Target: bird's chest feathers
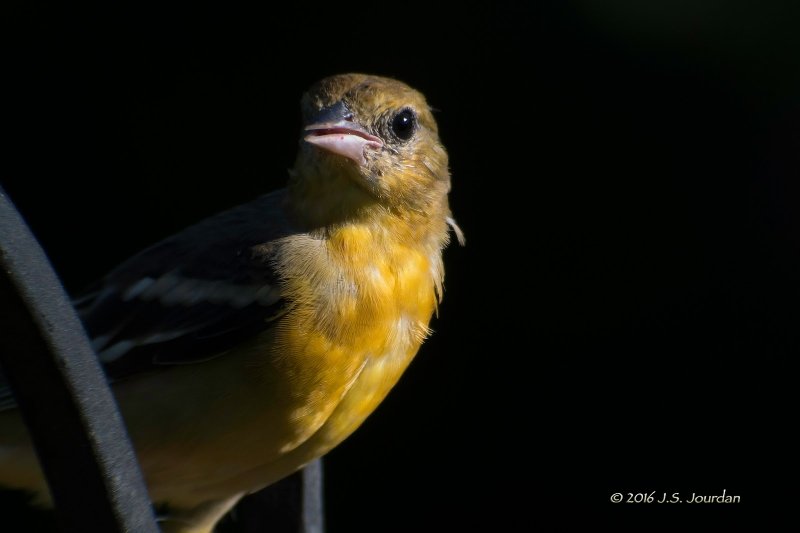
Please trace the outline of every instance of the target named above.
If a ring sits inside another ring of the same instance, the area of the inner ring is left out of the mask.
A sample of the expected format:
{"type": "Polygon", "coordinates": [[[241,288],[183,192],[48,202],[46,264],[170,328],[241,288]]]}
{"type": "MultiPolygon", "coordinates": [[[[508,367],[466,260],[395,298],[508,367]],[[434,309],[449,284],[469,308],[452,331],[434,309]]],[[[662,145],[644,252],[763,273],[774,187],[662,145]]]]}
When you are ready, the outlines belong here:
{"type": "Polygon", "coordinates": [[[436,298],[431,259],[421,247],[390,238],[383,231],[377,232],[367,227],[354,226],[339,229],[324,241],[297,284],[300,292],[298,319],[304,323],[300,326],[308,335],[319,338],[323,344],[340,347],[347,352],[341,355],[352,359],[362,353],[372,358],[404,354],[413,346],[415,350],[427,334],[427,325],[435,306],[436,298]]]}
{"type": "Polygon", "coordinates": [[[296,386],[291,392],[301,406],[294,416],[314,418],[314,426],[326,419],[348,393],[365,397],[359,409],[372,409],[397,381],[428,333],[428,324],[436,305],[436,293],[440,260],[427,252],[424,244],[396,238],[384,229],[355,225],[337,229],[325,238],[294,239],[282,250],[281,258],[286,274],[284,289],[291,306],[279,330],[276,344],[278,365],[296,386]]]}

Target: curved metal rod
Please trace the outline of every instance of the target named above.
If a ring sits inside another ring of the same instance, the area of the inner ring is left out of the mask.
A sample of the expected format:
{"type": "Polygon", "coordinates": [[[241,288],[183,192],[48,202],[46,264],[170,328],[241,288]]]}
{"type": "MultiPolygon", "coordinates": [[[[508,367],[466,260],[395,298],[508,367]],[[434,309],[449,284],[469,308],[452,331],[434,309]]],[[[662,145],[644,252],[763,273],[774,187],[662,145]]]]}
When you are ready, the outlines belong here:
{"type": "Polygon", "coordinates": [[[147,491],[121,417],[104,375],[71,303],[43,251],[5,192],[0,187],[0,361],[32,437],[62,525],[68,532],[129,532],[158,533],[147,491]]]}

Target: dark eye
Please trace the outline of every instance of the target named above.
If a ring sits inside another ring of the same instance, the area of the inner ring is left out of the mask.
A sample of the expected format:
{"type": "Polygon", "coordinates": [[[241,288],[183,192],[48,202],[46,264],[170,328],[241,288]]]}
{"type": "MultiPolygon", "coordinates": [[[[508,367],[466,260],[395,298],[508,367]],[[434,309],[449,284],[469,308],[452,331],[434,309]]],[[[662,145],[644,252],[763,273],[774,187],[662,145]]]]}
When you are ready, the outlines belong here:
{"type": "Polygon", "coordinates": [[[411,138],[416,128],[416,117],[413,111],[409,109],[404,109],[398,113],[392,118],[391,125],[391,129],[395,136],[404,141],[411,138]]]}

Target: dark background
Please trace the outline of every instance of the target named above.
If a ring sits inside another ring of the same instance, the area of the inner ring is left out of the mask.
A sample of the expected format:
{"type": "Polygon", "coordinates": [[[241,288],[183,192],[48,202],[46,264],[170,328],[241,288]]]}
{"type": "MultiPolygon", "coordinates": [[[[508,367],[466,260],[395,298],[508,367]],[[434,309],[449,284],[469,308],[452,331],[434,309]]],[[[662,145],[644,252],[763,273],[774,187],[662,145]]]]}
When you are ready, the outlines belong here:
{"type": "Polygon", "coordinates": [[[0,180],[34,229],[70,291],[74,292],[138,249],[208,215],[284,185],[299,133],[298,97],[311,82],[336,72],[361,71],[397,77],[421,90],[435,108],[453,172],[452,209],[469,240],[465,249],[453,244],[446,252],[447,292],[433,335],[393,393],[357,433],[328,456],[326,498],[328,531],[503,530],[573,531],[606,526],[644,530],[778,530],[787,527],[797,488],[789,473],[790,428],[798,424],[789,361],[797,357],[800,310],[800,92],[800,10],[788,2],[577,0],[442,9],[398,3],[303,5],[288,13],[201,2],[178,8],[128,6],[80,9],[51,4],[9,4],[11,24],[23,30],[13,41],[7,107],[19,120],[7,124],[7,150],[15,164],[0,180]],[[741,495],[740,505],[610,504],[611,493],[717,494],[741,495]]]}

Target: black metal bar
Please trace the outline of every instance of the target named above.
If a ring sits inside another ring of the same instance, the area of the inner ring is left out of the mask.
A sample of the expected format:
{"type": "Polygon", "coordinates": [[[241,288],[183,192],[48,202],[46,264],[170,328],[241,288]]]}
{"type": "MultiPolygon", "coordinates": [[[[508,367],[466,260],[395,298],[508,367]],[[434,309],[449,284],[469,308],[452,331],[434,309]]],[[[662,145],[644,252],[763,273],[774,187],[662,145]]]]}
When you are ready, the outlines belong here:
{"type": "Polygon", "coordinates": [[[302,472],[303,479],[302,512],[302,517],[303,523],[299,533],[324,533],[324,505],[323,484],[324,480],[322,459],[318,459],[305,467],[302,472]]]}
{"type": "Polygon", "coordinates": [[[5,192],[0,189],[0,361],[30,431],[62,525],[69,532],[119,532],[154,533],[158,531],[147,492],[120,414],[99,364],[72,306],[47,258],[5,192]]]}

